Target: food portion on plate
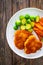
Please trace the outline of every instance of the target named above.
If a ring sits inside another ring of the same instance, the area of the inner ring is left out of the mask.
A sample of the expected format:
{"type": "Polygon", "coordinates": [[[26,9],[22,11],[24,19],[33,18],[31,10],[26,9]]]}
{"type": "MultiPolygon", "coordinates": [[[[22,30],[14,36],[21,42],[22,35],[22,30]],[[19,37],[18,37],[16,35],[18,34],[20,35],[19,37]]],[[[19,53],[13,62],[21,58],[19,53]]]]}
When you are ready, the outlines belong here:
{"type": "Polygon", "coordinates": [[[17,48],[22,49],[24,48],[24,43],[26,40],[31,34],[31,33],[25,30],[17,30],[15,33],[15,37],[14,42],[17,48]]]}
{"type": "Polygon", "coordinates": [[[26,54],[34,53],[42,47],[42,45],[41,41],[37,40],[35,36],[34,35],[30,35],[27,39],[24,44],[24,50],[26,54]]]}
{"type": "Polygon", "coordinates": [[[20,15],[19,17],[19,20],[16,20],[15,24],[13,28],[15,30],[14,35],[15,35],[14,39],[14,43],[17,48],[21,50],[24,49],[24,52],[27,54],[34,53],[42,47],[43,33],[43,18],[39,16],[32,16],[28,14],[24,15],[20,15]],[[32,35],[33,29],[39,38],[39,40],[37,39],[36,38],[33,34],[32,35]]]}
{"type": "Polygon", "coordinates": [[[15,29],[13,30],[18,30],[16,29],[20,28],[20,30],[27,30],[31,32],[33,31],[34,24],[35,18],[38,19],[36,18],[40,16],[38,16],[36,17],[28,15],[27,13],[25,16],[21,15],[19,16],[19,20],[16,20],[15,25],[13,28],[15,29]]]}
{"type": "Polygon", "coordinates": [[[40,18],[39,22],[37,23],[35,23],[33,30],[34,28],[34,30],[37,34],[39,38],[39,39],[43,41],[43,18],[40,18]]]}

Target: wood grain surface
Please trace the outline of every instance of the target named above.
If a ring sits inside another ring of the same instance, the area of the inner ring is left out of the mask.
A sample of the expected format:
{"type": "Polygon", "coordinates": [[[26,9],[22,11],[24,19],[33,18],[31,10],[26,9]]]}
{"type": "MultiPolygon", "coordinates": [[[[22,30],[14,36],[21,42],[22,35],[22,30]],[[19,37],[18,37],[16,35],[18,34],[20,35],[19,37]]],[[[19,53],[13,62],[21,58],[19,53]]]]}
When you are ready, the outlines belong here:
{"type": "Polygon", "coordinates": [[[9,48],[6,38],[6,27],[8,22],[12,15],[16,13],[18,10],[29,7],[34,7],[38,8],[43,9],[43,0],[0,0],[0,65],[43,65],[43,57],[36,59],[33,60],[25,59],[17,55],[9,48]]]}

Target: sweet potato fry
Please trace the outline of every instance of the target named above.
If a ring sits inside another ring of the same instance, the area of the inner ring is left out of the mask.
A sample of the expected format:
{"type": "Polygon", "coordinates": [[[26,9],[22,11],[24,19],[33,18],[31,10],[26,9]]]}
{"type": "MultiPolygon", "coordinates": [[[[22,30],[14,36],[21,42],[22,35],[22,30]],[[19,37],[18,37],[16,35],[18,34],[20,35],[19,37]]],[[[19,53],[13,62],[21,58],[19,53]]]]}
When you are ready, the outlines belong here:
{"type": "Polygon", "coordinates": [[[40,18],[39,22],[43,27],[43,16],[42,18],[40,18]]]}
{"type": "Polygon", "coordinates": [[[35,23],[34,29],[38,36],[40,40],[42,39],[43,35],[43,17],[41,18],[40,19],[38,23],[35,23]]]}
{"type": "Polygon", "coordinates": [[[40,42],[42,38],[39,34],[38,36],[40,40],[40,42]]]}
{"type": "Polygon", "coordinates": [[[35,23],[35,27],[40,28],[38,29],[43,30],[43,25],[42,27],[40,23],[35,23]]]}
{"type": "Polygon", "coordinates": [[[38,22],[42,25],[40,26],[43,26],[43,22],[42,21],[38,22]]]}
{"type": "Polygon", "coordinates": [[[43,22],[43,17],[42,18],[41,16],[40,21],[43,22]]]}
{"type": "MultiPolygon", "coordinates": [[[[40,42],[42,38],[42,36],[41,35],[37,34],[37,37],[38,35],[40,42]]],[[[36,31],[36,33],[37,33],[37,32],[36,31]]]]}
{"type": "Polygon", "coordinates": [[[43,32],[39,29],[34,27],[34,31],[39,35],[43,37],[43,32]]]}

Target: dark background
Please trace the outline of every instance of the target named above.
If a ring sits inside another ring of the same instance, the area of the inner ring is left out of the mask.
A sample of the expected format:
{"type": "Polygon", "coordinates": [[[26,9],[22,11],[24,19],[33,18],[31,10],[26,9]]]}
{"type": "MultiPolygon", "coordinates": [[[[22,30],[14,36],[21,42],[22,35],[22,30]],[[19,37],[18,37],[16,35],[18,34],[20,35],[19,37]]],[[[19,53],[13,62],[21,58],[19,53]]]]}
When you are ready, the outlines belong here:
{"type": "Polygon", "coordinates": [[[21,9],[28,7],[34,7],[38,8],[43,9],[43,0],[0,0],[0,65],[43,65],[43,57],[36,59],[33,60],[25,59],[15,54],[9,47],[6,40],[6,26],[9,20],[14,13],[21,9]]]}

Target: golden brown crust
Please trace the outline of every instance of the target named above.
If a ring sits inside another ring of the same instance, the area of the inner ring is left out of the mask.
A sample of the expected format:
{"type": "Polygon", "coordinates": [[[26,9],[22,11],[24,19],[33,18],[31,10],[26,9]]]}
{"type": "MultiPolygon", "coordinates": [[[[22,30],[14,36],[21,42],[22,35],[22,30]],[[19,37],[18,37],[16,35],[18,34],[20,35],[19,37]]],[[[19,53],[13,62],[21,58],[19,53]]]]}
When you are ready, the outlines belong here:
{"type": "Polygon", "coordinates": [[[25,30],[17,30],[15,33],[15,37],[14,42],[16,47],[20,49],[24,49],[24,52],[27,54],[33,53],[40,49],[42,47],[42,43],[38,40],[37,41],[36,37],[29,32],[25,30]]]}
{"type": "Polygon", "coordinates": [[[33,53],[40,49],[42,47],[42,43],[38,40],[36,39],[34,35],[30,35],[27,40],[26,40],[24,44],[25,48],[24,49],[25,53],[30,54],[28,53],[33,53]]]}
{"type": "Polygon", "coordinates": [[[15,33],[15,38],[14,42],[17,48],[18,46],[19,49],[23,49],[24,47],[24,43],[28,37],[30,34],[31,36],[31,33],[25,30],[17,30],[15,33]]]}

